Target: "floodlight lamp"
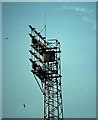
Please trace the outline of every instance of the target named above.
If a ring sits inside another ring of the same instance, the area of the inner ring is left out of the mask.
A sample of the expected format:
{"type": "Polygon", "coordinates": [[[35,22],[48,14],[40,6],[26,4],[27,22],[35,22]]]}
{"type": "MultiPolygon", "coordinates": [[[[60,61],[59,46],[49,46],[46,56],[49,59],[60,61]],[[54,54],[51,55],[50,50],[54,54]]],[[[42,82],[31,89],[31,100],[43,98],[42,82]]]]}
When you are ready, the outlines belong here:
{"type": "Polygon", "coordinates": [[[33,28],[30,24],[29,27],[33,32],[35,29],[36,28],[33,28]]]}

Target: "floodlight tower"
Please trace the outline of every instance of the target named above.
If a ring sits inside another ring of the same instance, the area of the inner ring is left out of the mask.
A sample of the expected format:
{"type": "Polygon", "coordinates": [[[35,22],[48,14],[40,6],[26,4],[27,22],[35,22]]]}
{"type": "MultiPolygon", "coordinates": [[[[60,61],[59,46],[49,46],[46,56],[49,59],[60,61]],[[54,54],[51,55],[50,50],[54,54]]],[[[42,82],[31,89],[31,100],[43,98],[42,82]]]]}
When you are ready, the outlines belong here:
{"type": "Polygon", "coordinates": [[[35,28],[33,28],[30,24],[29,26],[31,33],[29,35],[31,39],[31,50],[29,50],[30,54],[31,54],[31,58],[28,60],[30,60],[32,64],[32,68],[31,72],[32,72],[36,80],[38,85],[44,96],[44,119],[47,120],[55,120],[53,119],[59,120],[63,120],[63,112],[62,97],[61,80],[61,69],[60,52],[61,54],[60,47],[60,42],[56,39],[51,39],[47,41],[46,42],[46,38],[41,36],[40,32],[37,32],[35,28]]]}

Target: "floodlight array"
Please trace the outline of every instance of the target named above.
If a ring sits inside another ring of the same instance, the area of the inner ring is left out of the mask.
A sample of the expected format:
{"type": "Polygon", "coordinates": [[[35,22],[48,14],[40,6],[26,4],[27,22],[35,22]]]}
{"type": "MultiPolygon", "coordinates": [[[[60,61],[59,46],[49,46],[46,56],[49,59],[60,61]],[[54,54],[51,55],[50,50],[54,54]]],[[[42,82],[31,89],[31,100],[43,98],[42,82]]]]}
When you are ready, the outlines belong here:
{"type": "Polygon", "coordinates": [[[61,51],[60,50],[60,42],[58,40],[54,39],[52,39],[46,42],[46,38],[41,36],[40,32],[37,32],[35,28],[33,28],[30,24],[29,26],[31,33],[29,35],[31,39],[31,50],[29,50],[30,54],[31,54],[31,58],[29,59],[32,64],[32,68],[31,72],[36,76],[34,76],[37,81],[36,75],[40,80],[39,81],[41,81],[42,85],[42,87],[40,86],[38,81],[37,82],[44,96],[44,119],[47,120],[51,120],[55,118],[58,120],[63,120],[63,114],[62,99],[61,82],[61,70],[60,55],[61,51]]]}

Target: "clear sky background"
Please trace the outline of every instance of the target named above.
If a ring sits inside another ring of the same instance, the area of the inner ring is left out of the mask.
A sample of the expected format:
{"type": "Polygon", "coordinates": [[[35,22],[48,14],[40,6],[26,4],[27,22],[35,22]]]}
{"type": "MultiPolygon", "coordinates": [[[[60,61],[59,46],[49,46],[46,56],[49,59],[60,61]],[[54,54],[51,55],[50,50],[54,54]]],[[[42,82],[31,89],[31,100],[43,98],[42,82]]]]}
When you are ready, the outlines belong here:
{"type": "Polygon", "coordinates": [[[97,2],[97,0],[27,0],[29,1],[25,0],[1,0],[4,2],[21,2],[19,1],[24,2],[97,2]]]}
{"type": "Polygon", "coordinates": [[[0,119],[2,115],[2,5],[0,1],[0,119]]]}
{"type": "Polygon", "coordinates": [[[61,43],[62,57],[61,55],[62,67],[62,77],[63,100],[64,116],[65,118],[84,117],[82,118],[88,117],[92,117],[90,118],[96,117],[96,3],[37,3],[22,3],[3,3],[2,20],[2,25],[3,25],[2,29],[3,35],[2,33],[3,50],[2,48],[3,60],[2,64],[3,76],[2,82],[3,92],[2,98],[3,96],[3,117],[25,117],[29,118],[33,117],[43,117],[43,97],[41,92],[37,85],[35,80],[31,72],[31,65],[29,61],[30,54],[29,54],[30,44],[29,29],[28,25],[31,24],[40,32],[44,26],[45,22],[45,12],[47,15],[47,39],[55,38],[59,40],[61,43]],[[23,107],[24,102],[26,104],[26,108],[23,107]],[[7,38],[9,39],[4,39],[7,38]]]}

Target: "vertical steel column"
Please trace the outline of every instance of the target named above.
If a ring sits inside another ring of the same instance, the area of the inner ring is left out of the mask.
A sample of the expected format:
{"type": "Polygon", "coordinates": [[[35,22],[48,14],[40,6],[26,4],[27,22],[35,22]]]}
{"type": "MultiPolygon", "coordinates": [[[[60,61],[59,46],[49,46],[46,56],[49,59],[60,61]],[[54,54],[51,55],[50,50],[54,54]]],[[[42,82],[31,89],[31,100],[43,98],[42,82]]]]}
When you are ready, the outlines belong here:
{"type": "MultiPolygon", "coordinates": [[[[61,82],[61,70],[60,55],[60,43],[56,40],[54,44],[55,44],[54,47],[56,47],[55,52],[55,61],[51,62],[49,61],[46,66],[46,69],[48,69],[48,81],[47,79],[45,80],[47,84],[45,84],[45,93],[44,97],[46,100],[44,104],[45,105],[44,108],[44,119],[47,120],[54,120],[56,118],[58,120],[63,120],[63,113],[62,98],[61,82]],[[53,73],[51,73],[51,71],[56,71],[53,73]]],[[[54,49],[51,49],[51,51],[54,51],[54,49]]],[[[50,43],[47,44],[50,45],[52,43],[48,44],[50,43]]]]}

